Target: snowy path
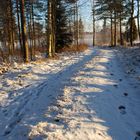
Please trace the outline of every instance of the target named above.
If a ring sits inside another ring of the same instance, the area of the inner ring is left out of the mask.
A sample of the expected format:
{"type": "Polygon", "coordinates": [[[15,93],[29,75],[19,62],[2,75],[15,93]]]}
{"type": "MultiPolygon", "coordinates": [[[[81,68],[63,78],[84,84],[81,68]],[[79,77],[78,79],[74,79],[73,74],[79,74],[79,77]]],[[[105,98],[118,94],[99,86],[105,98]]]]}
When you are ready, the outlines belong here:
{"type": "Polygon", "coordinates": [[[121,67],[121,63],[119,62],[114,49],[98,48],[92,49],[91,47],[90,52],[77,62],[56,73],[51,75],[47,80],[30,90],[28,88],[23,91],[29,94],[22,94],[13,100],[16,104],[12,103],[8,107],[7,119],[1,116],[0,127],[2,131],[1,132],[0,140],[33,140],[40,140],[44,139],[49,140],[115,140],[140,140],[136,138],[136,133],[140,131],[140,113],[139,109],[140,105],[140,87],[135,87],[134,82],[128,78],[121,67]]]}

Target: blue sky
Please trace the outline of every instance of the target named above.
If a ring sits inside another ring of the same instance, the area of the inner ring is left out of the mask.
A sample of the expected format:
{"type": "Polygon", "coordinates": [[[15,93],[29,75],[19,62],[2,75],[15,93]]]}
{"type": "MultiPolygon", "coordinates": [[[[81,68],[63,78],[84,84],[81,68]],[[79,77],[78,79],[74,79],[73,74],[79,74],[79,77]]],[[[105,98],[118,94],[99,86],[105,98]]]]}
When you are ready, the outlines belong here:
{"type": "MultiPolygon", "coordinates": [[[[92,20],[92,11],[93,1],[95,0],[78,0],[78,5],[84,4],[80,7],[79,8],[79,16],[81,16],[85,26],[85,31],[87,31],[92,32],[93,30],[93,28],[92,23],[93,25],[92,20]]],[[[102,21],[98,21],[96,23],[96,26],[100,27],[102,25],[102,21]],[[98,22],[98,25],[97,23],[98,22]]]]}
{"type": "Polygon", "coordinates": [[[79,8],[79,16],[81,16],[83,21],[85,25],[85,30],[88,31],[92,31],[92,4],[93,0],[79,0],[78,3],[80,5],[84,3],[86,3],[80,7],[79,8]]]}
{"type": "MultiPolygon", "coordinates": [[[[93,1],[96,1],[94,0],[78,0],[78,4],[80,5],[84,3],[86,3],[81,7],[79,9],[79,15],[81,16],[85,26],[85,31],[89,31],[92,32],[92,26],[93,28],[92,23],[92,12],[91,14],[92,10],[92,5],[93,1]]],[[[102,21],[97,21],[96,24],[96,29],[97,27],[101,28],[102,24],[102,21]]],[[[135,9],[135,16],[137,11],[137,6],[135,9]]],[[[136,7],[136,2],[135,5],[136,7]]]]}

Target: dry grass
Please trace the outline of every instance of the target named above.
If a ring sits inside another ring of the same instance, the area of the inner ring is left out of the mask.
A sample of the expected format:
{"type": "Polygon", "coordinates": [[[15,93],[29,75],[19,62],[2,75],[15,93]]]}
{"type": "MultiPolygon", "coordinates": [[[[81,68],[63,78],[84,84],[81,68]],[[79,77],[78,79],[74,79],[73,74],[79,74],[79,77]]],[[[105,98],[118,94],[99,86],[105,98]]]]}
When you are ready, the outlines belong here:
{"type": "Polygon", "coordinates": [[[78,45],[73,45],[69,47],[65,47],[59,51],[60,53],[63,52],[81,52],[85,51],[88,47],[88,45],[86,44],[80,44],[77,46],[78,45]]]}
{"type": "MultiPolygon", "coordinates": [[[[3,59],[1,56],[0,59],[0,75],[8,71],[10,67],[13,67],[14,62],[19,63],[17,64],[22,64],[23,62],[21,54],[19,49],[18,49],[16,50],[15,50],[13,58],[11,62],[7,59],[9,59],[9,54],[7,53],[3,54],[3,59]],[[3,63],[4,62],[6,63],[3,63]]],[[[52,57],[46,58],[41,54],[45,52],[44,51],[41,47],[41,49],[36,50],[36,56],[40,56],[38,57],[37,58],[36,61],[30,61],[31,64],[38,64],[51,60],[59,60],[60,58],[60,57],[57,53],[52,57]]],[[[85,51],[88,47],[88,45],[86,44],[79,44],[81,45],[76,46],[78,45],[73,45],[69,47],[64,47],[63,49],[59,50],[59,53],[63,52],[72,53],[81,52],[85,51]]]]}

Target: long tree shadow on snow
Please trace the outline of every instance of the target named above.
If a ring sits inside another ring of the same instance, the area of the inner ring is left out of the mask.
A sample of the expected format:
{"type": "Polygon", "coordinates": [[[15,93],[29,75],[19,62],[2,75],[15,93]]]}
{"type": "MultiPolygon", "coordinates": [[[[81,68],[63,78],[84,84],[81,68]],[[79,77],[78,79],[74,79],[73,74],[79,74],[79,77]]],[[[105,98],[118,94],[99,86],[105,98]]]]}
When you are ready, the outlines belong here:
{"type": "MultiPolygon", "coordinates": [[[[53,105],[52,106],[57,109],[51,110],[53,111],[48,113],[51,115],[47,118],[45,118],[45,121],[50,122],[53,124],[58,124],[56,125],[65,126],[62,128],[56,128],[58,129],[62,129],[66,130],[70,129],[74,129],[78,128],[78,122],[74,127],[70,127],[66,122],[76,121],[82,117],[87,118],[81,122],[85,123],[93,123],[101,126],[106,128],[106,133],[114,139],[118,140],[122,139],[123,140],[127,137],[118,129],[118,125],[122,125],[120,120],[120,124],[116,124],[116,119],[121,119],[118,109],[119,102],[117,100],[117,96],[119,91],[117,89],[120,85],[121,87],[121,81],[120,83],[119,79],[113,78],[111,74],[107,72],[109,71],[107,70],[98,70],[91,68],[83,68],[85,69],[81,69],[86,73],[82,74],[77,74],[80,78],[81,82],[77,80],[77,81],[73,78],[69,80],[70,76],[66,81],[64,80],[63,82],[61,81],[60,85],[64,85],[62,87],[66,86],[69,89],[73,89],[73,96],[72,100],[74,103],[77,102],[82,105],[85,109],[81,109],[70,116],[66,116],[66,114],[63,114],[62,108],[64,108],[67,110],[71,109],[72,105],[67,104],[67,102],[62,106],[58,104],[57,103],[58,100],[62,100],[64,99],[60,97],[62,96],[63,98],[63,93],[59,95],[57,95],[61,98],[56,98],[53,105]],[[101,83],[92,83],[91,79],[101,79],[101,83]],[[96,74],[93,73],[95,72],[101,72],[106,74],[104,75],[96,74]],[[79,97],[85,100],[84,102],[78,100],[79,97]],[[104,79],[106,83],[101,84],[104,79]],[[93,74],[89,74],[92,70],[93,74]],[[89,112],[85,111],[87,107],[87,109],[89,112]],[[85,91],[87,88],[89,91],[85,91]],[[65,116],[66,117],[61,117],[61,116],[65,116]],[[90,92],[91,89],[92,92],[90,92]],[[80,87],[79,89],[77,88],[80,87]],[[113,117],[116,116],[118,117],[113,117]]],[[[93,130],[100,129],[100,128],[96,128],[95,124],[94,126],[89,127],[85,129],[93,130]]],[[[102,65],[107,68],[106,64],[110,64],[109,62],[107,63],[101,63],[100,61],[100,65],[102,65]]],[[[100,131],[99,132],[100,137],[102,135],[100,131]]],[[[37,137],[41,137],[39,136],[34,136],[37,137]]],[[[64,92],[63,90],[60,92],[64,92]]]]}
{"type": "MultiPolygon", "coordinates": [[[[70,129],[75,129],[79,127],[77,121],[79,118],[83,117],[82,123],[96,124],[101,127],[97,128],[96,129],[96,125],[90,125],[85,129],[94,130],[99,130],[98,136],[105,135],[101,133],[100,129],[105,128],[105,132],[115,140],[122,140],[126,139],[126,135],[125,128],[122,123],[122,117],[118,110],[119,103],[118,98],[119,87],[121,87],[122,82],[117,79],[117,78],[110,74],[110,71],[106,70],[102,70],[91,68],[84,68],[83,66],[88,62],[95,56],[99,54],[99,51],[97,54],[93,53],[92,55],[84,57],[82,61],[69,67],[62,71],[53,75],[46,81],[39,85],[38,91],[33,90],[32,95],[31,93],[32,98],[27,98],[29,99],[24,106],[20,106],[18,110],[18,114],[16,116],[16,120],[9,125],[9,129],[6,129],[5,132],[8,130],[10,132],[6,133],[5,137],[9,138],[14,139],[14,134],[18,134],[16,136],[17,139],[24,138],[26,139],[31,132],[30,125],[37,126],[36,130],[40,132],[32,134],[32,139],[38,139],[36,138],[42,139],[47,138],[47,134],[56,131],[53,128],[53,126],[59,126],[56,129],[63,129],[64,131],[70,129]],[[83,106],[84,109],[76,110],[74,114],[70,114],[70,116],[67,116],[64,111],[65,110],[71,113],[73,107],[73,103],[77,103],[77,105],[83,106]],[[69,102],[64,96],[65,89],[72,89],[68,91],[72,93],[72,98],[69,102]],[[74,121],[75,119],[75,126],[69,126],[69,122],[74,121]],[[118,125],[122,128],[124,128],[124,132],[121,132],[118,125]],[[81,74],[77,71],[80,70],[85,72],[81,74]],[[94,83],[100,78],[101,82],[94,83]],[[58,101],[61,101],[65,104],[59,104],[58,101]],[[24,110],[28,110],[28,114],[25,113],[24,110]],[[43,128],[41,131],[39,127],[43,128]],[[79,77],[80,80],[75,78],[79,77]],[[84,101],[80,100],[84,98],[84,101]],[[21,107],[23,108],[21,113],[21,107]],[[48,124],[53,124],[51,125],[48,126],[48,124]],[[97,76],[97,71],[99,73],[97,76]],[[92,74],[90,73],[92,70],[92,74]],[[100,76],[100,72],[102,73],[100,76]],[[46,108],[43,107],[46,106],[46,108]]],[[[110,65],[112,58],[110,58],[108,62],[99,62],[101,66],[108,68],[110,65]]],[[[29,89],[26,91],[28,94],[28,91],[33,89],[29,89]]]]}
{"type": "MultiPolygon", "coordinates": [[[[38,103],[42,102],[43,106],[45,103],[46,107],[52,102],[54,102],[56,101],[56,97],[63,92],[60,88],[62,88],[66,85],[65,81],[69,81],[70,79],[79,69],[81,67],[87,62],[91,60],[95,55],[99,55],[97,54],[100,52],[96,51],[91,54],[92,55],[87,55],[79,62],[68,67],[62,71],[59,72],[51,76],[45,81],[44,81],[39,85],[35,87],[33,86],[29,87],[24,90],[24,95],[19,95],[16,101],[11,105],[9,104],[6,109],[7,111],[13,108],[11,113],[8,115],[6,116],[10,118],[6,124],[5,129],[3,128],[4,131],[3,131],[1,136],[7,137],[12,139],[14,137],[14,133],[13,132],[23,131],[22,127],[23,128],[24,127],[28,129],[29,124],[35,125],[39,123],[39,121],[47,120],[47,118],[44,118],[44,114],[47,109],[42,111],[37,112],[37,113],[32,110],[33,107],[38,109],[38,103]],[[28,116],[28,120],[24,120],[23,122],[23,118],[26,116],[24,115],[28,116]],[[38,98],[43,98],[43,100],[42,101],[38,98]],[[29,114],[24,113],[27,111],[29,114]]],[[[24,129],[23,135],[26,135],[24,132],[26,133],[26,129],[25,131],[24,129]]],[[[16,91],[17,92],[23,92],[22,90],[16,91]]],[[[18,137],[22,137],[21,135],[18,137]]],[[[44,76],[46,76],[45,73],[44,76]]]]}

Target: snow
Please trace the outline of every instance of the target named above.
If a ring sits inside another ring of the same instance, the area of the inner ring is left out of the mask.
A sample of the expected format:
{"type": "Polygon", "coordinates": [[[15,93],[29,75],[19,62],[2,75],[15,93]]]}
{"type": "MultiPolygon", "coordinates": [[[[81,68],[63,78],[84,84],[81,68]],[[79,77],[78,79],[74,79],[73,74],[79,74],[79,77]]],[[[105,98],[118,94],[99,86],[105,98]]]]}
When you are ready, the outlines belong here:
{"type": "Polygon", "coordinates": [[[140,105],[140,80],[136,77],[140,76],[139,61],[138,61],[134,60],[136,55],[138,60],[139,60],[138,50],[136,51],[134,47],[133,50],[120,48],[118,49],[98,47],[90,48],[82,53],[75,53],[71,54],[67,53],[63,53],[60,55],[58,60],[49,60],[25,65],[21,64],[21,65],[16,64],[6,73],[0,76],[1,81],[0,86],[0,131],[0,140],[42,140],[40,139],[49,140],[74,140],[72,139],[81,140],[140,140],[140,113],[139,109],[140,105]],[[134,74],[126,72],[130,69],[135,70],[134,74]],[[129,62],[136,62],[136,65],[129,65],[129,62]]]}
{"type": "Polygon", "coordinates": [[[140,80],[140,55],[139,51],[140,53],[140,48],[138,47],[134,47],[130,48],[119,48],[119,51],[123,52],[121,53],[120,58],[122,58],[125,60],[123,61],[122,62],[124,69],[124,70],[126,73],[131,75],[131,77],[136,78],[138,80],[140,80]]]}

